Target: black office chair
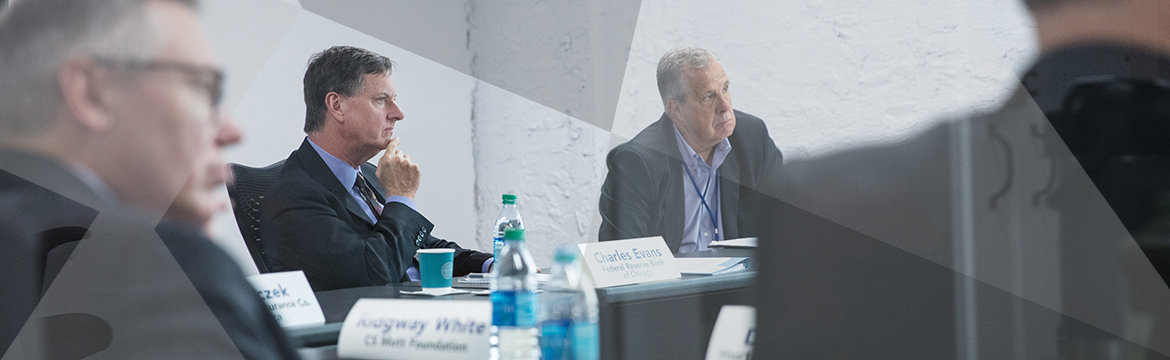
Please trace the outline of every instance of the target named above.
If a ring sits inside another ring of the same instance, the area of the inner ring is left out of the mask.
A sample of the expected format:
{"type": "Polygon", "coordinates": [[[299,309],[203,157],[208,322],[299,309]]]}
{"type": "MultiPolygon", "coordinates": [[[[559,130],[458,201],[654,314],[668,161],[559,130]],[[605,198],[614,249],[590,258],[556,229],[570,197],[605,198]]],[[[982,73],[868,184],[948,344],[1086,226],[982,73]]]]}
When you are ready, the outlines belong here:
{"type": "MultiPolygon", "coordinates": [[[[42,297],[80,241],[88,237],[88,225],[99,213],[95,210],[83,211],[79,209],[71,210],[76,216],[63,215],[49,222],[30,222],[16,215],[23,212],[40,211],[80,205],[63,197],[45,197],[46,192],[41,194],[9,195],[0,200],[0,213],[5,215],[0,222],[0,258],[0,302],[0,353],[6,352],[33,312],[42,297]],[[45,208],[28,209],[29,204],[43,205],[45,208]]],[[[67,359],[80,359],[105,349],[109,346],[109,338],[95,338],[75,339],[69,346],[46,350],[56,358],[67,359]]],[[[39,320],[46,331],[55,331],[60,329],[85,327],[92,322],[81,313],[76,316],[54,317],[52,321],[39,320]]],[[[26,182],[11,176],[7,178],[0,171],[0,183],[7,181],[26,182]]]]}
{"type": "Polygon", "coordinates": [[[227,164],[231,179],[227,186],[228,192],[231,199],[236,220],[247,247],[259,272],[266,273],[270,271],[264,259],[264,254],[260,236],[260,221],[259,210],[265,194],[283,167],[284,160],[275,163],[262,168],[255,168],[233,163],[227,164]]]}

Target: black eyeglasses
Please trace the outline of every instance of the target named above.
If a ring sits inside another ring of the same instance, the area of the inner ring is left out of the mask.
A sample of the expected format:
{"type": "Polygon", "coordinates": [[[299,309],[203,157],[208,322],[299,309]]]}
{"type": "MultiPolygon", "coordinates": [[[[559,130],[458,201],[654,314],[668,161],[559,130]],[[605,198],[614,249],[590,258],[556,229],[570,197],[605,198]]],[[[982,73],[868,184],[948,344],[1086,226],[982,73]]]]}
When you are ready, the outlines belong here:
{"type": "Polygon", "coordinates": [[[212,108],[217,108],[222,98],[223,76],[222,70],[212,67],[196,65],[176,61],[162,60],[117,60],[97,58],[96,61],[106,66],[139,71],[169,71],[181,73],[187,77],[192,85],[208,93],[212,108]]]}

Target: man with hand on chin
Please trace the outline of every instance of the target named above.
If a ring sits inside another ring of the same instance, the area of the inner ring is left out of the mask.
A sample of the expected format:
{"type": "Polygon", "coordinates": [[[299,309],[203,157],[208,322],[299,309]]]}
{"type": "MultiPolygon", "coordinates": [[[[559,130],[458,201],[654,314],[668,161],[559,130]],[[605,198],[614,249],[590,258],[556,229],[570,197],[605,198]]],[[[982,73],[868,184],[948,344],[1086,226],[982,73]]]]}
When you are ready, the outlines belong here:
{"type": "Polygon", "coordinates": [[[337,45],[312,56],[304,78],[306,112],[305,131],[308,135],[300,147],[289,156],[261,206],[261,232],[267,265],[274,271],[303,270],[314,291],[353,287],[382,285],[409,280],[408,274],[417,274],[417,268],[411,266],[416,250],[426,248],[454,248],[454,277],[474,272],[488,272],[492,263],[491,255],[461,248],[455,243],[430,236],[433,226],[417,209],[413,200],[422,176],[418,166],[397,148],[401,140],[393,137],[394,125],[405,117],[396,103],[396,91],[391,77],[392,63],[388,58],[364,49],[337,45]],[[384,149],[386,153],[379,159],[377,168],[367,162],[384,149]]]}

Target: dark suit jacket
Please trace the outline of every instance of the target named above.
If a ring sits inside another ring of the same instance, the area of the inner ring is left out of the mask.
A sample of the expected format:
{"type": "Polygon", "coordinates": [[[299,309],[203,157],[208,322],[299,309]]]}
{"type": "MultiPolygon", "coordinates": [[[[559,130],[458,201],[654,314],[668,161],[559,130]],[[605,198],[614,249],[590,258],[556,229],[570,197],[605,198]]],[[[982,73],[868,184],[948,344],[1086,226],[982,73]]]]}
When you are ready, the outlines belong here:
{"type": "MultiPolygon", "coordinates": [[[[658,121],[652,124],[629,141],[611,150],[607,157],[608,174],[603,186],[599,204],[602,221],[599,236],[601,241],[655,236],[662,236],[673,251],[677,252],[681,244],[684,224],[684,177],[673,124],[665,114],[658,121]]],[[[720,197],[724,239],[758,235],[760,208],[769,194],[775,190],[773,182],[782,166],[782,155],[770,137],[763,121],[756,117],[736,110],[736,128],[729,138],[732,149],[717,172],[720,177],[720,197]]]]}
{"type": "MultiPolygon", "coordinates": [[[[314,291],[342,288],[379,285],[408,280],[405,275],[420,244],[422,248],[456,248],[454,263],[456,277],[481,270],[483,265],[492,255],[461,249],[458,244],[430,236],[433,225],[419,213],[399,202],[386,205],[376,223],[372,223],[348,190],[351,185],[342,185],[306,138],[299,149],[290,154],[280,174],[267,193],[261,207],[261,237],[268,265],[272,271],[303,270],[314,291]]],[[[386,202],[382,188],[375,175],[376,167],[364,163],[362,170],[380,202],[386,202]]]]}
{"type": "Polygon", "coordinates": [[[114,357],[217,357],[257,359],[294,359],[299,358],[278,323],[231,258],[196,229],[171,223],[150,224],[142,214],[102,199],[72,173],[53,160],[29,153],[0,150],[0,215],[8,225],[0,223],[0,243],[6,250],[0,258],[15,257],[15,262],[4,261],[6,270],[0,273],[4,316],[0,316],[0,350],[12,346],[30,357],[68,357],[98,352],[114,357]],[[38,338],[37,327],[52,329],[73,328],[57,337],[38,338]],[[74,329],[88,325],[93,325],[88,332],[74,329]],[[38,340],[48,344],[40,350],[38,340]]]}
{"type": "MultiPolygon", "coordinates": [[[[997,111],[939,125],[898,143],[846,151],[819,158],[785,164],[783,201],[775,204],[774,230],[762,236],[758,256],[770,260],[759,267],[756,358],[953,358],[964,343],[956,342],[959,320],[973,327],[980,358],[1010,358],[1025,350],[1031,359],[1076,357],[1059,351],[1104,348],[1126,330],[1125,313],[1139,312],[1163,322],[1170,317],[1165,285],[1155,270],[1170,269],[1163,255],[1142,259],[1135,244],[1148,251],[1143,238],[1165,244],[1167,226],[1158,226],[1157,200],[1170,189],[1170,167],[1169,158],[1170,104],[1170,59],[1156,52],[1115,45],[1079,46],[1046,53],[1021,79],[1023,85],[997,111]]],[[[1165,353],[1170,347],[1170,327],[1158,325],[1143,347],[1165,353]]],[[[1161,225],[1170,213],[1162,211],[1161,225]]]]}

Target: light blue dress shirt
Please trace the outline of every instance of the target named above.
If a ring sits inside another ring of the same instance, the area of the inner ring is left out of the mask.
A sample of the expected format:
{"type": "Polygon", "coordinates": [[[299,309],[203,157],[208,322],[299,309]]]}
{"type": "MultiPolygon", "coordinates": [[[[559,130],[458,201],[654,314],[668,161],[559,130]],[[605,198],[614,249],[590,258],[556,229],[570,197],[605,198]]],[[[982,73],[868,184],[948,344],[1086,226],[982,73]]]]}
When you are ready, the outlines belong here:
{"type": "Polygon", "coordinates": [[[107,204],[113,204],[122,205],[121,201],[101,178],[93,171],[89,168],[79,163],[67,163],[68,169],[88,187],[99,199],[107,204]]]}
{"type": "Polygon", "coordinates": [[[724,161],[731,150],[730,142],[725,138],[716,145],[711,165],[707,165],[703,158],[688,145],[677,128],[673,127],[684,170],[682,175],[684,198],[684,225],[681,244],[678,253],[684,253],[706,250],[711,242],[723,233],[721,204],[720,197],[718,169],[724,161]],[[711,217],[702,203],[700,193],[696,191],[696,185],[716,218],[716,223],[712,223],[711,217]]]}
{"type": "MultiPolygon", "coordinates": [[[[354,186],[357,180],[357,174],[360,173],[360,167],[355,169],[350,165],[334,156],[321,148],[310,139],[308,139],[310,144],[324,161],[342,185],[346,187],[348,191],[369,218],[372,223],[376,223],[378,218],[366,202],[360,193],[354,186]]],[[[418,212],[415,202],[407,197],[396,195],[386,197],[386,204],[397,202],[406,205],[416,212],[418,212]]],[[[419,274],[417,269],[413,265],[408,269],[407,273],[411,280],[415,281],[419,281],[419,274]]],[[[482,265],[482,272],[487,273],[495,259],[490,259],[482,265]]]]}
{"type": "MultiPolygon", "coordinates": [[[[344,186],[373,223],[377,223],[377,217],[359,192],[354,186],[356,182],[358,173],[360,173],[360,167],[355,169],[350,165],[334,156],[321,148],[310,139],[309,142],[333,173],[340,183],[344,186]]],[[[414,202],[405,196],[387,196],[385,204],[396,202],[402,203],[406,205],[417,212],[419,212],[414,202]]]]}

